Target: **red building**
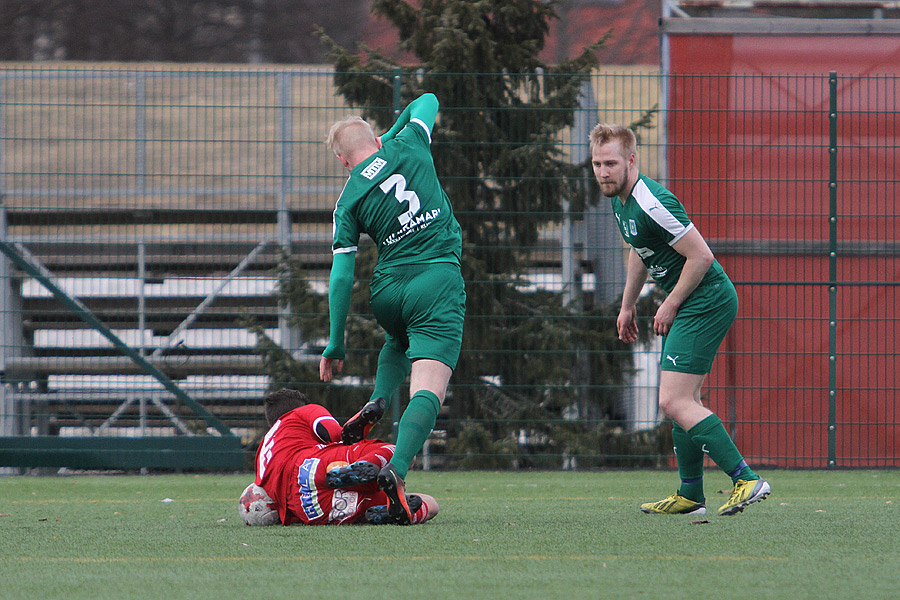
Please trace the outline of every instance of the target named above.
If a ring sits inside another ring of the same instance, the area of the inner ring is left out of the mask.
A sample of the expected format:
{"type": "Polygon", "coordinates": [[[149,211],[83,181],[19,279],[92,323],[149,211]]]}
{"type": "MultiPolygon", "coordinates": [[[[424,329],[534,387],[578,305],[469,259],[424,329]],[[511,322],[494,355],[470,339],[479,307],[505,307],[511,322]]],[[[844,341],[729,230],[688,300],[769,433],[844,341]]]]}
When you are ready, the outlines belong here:
{"type": "Polygon", "coordinates": [[[900,464],[900,415],[896,409],[900,291],[898,195],[900,188],[900,25],[897,2],[743,2],[740,10],[726,2],[682,2],[662,20],[664,67],[669,76],[666,133],[668,184],[680,198],[691,199],[690,210],[739,289],[742,306],[739,320],[726,341],[725,360],[718,360],[711,378],[711,399],[719,415],[732,415],[742,452],[758,461],[790,455],[784,466],[895,466],[900,464]]]}
{"type": "MultiPolygon", "coordinates": [[[[610,30],[611,35],[606,44],[597,54],[602,65],[658,65],[660,60],[659,20],[662,13],[661,0],[564,0],[555,7],[559,19],[552,22],[550,34],[541,57],[546,63],[555,64],[567,58],[574,58],[586,47],[600,39],[610,30]]],[[[386,19],[373,17],[364,28],[363,38],[366,44],[401,62],[411,62],[412,58],[404,55],[398,51],[398,34],[392,24],[386,19]]]]}

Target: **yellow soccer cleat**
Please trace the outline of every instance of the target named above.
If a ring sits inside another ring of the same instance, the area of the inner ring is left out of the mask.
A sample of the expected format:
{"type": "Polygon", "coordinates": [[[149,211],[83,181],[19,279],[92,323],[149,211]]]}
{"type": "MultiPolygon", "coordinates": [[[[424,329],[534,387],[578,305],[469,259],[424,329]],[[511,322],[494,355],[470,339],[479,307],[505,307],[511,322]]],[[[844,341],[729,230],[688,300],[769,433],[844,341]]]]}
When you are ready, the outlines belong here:
{"type": "Polygon", "coordinates": [[[736,514],[743,511],[746,506],[764,499],[770,494],[771,490],[769,483],[763,479],[756,480],[738,480],[735,484],[729,500],[718,510],[718,515],[723,516],[736,514]]]}
{"type": "Polygon", "coordinates": [[[673,514],[702,515],[706,513],[705,503],[698,503],[675,493],[660,501],[641,504],[641,511],[648,514],[673,514]]]}

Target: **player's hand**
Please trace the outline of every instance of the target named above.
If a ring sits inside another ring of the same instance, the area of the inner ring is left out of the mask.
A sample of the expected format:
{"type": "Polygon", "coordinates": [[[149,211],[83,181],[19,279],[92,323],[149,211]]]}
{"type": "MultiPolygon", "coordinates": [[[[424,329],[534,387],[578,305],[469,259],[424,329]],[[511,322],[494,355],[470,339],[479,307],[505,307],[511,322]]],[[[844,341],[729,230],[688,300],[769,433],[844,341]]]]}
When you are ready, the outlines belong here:
{"type": "Polygon", "coordinates": [[[663,336],[668,335],[677,312],[678,308],[671,303],[664,301],[659,307],[654,318],[654,332],[658,335],[663,336]]]}
{"type": "Polygon", "coordinates": [[[618,336],[620,340],[626,343],[631,343],[637,340],[637,336],[638,332],[635,320],[635,311],[634,307],[628,308],[623,307],[618,316],[616,324],[618,336]]]}
{"type": "Polygon", "coordinates": [[[333,379],[333,374],[336,369],[336,373],[341,373],[344,360],[337,360],[321,356],[319,368],[320,380],[327,383],[333,379]]]}

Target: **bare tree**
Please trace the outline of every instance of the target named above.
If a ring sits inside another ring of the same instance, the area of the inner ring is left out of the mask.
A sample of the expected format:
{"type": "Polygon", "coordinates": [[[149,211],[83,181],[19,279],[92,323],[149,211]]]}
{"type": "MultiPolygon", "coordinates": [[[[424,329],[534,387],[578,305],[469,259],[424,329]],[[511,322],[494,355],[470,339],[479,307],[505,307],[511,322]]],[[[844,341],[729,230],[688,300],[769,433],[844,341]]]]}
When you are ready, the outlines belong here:
{"type": "Polygon", "coordinates": [[[320,25],[338,41],[349,44],[360,38],[360,32],[369,18],[368,0],[352,0],[336,5],[315,0],[132,0],[126,3],[119,0],[4,0],[0,5],[0,60],[106,60],[129,61],[317,63],[324,61],[324,49],[313,31],[313,25],[320,25]]]}
{"type": "Polygon", "coordinates": [[[0,58],[7,60],[27,60],[53,58],[47,55],[48,49],[52,46],[51,33],[51,16],[55,7],[59,2],[55,0],[6,0],[0,4],[0,58]]]}
{"type": "Polygon", "coordinates": [[[326,63],[326,49],[313,31],[317,25],[325,30],[338,43],[352,46],[361,39],[361,31],[370,19],[369,2],[365,0],[355,0],[335,3],[318,0],[256,0],[266,5],[262,13],[263,21],[262,51],[269,62],[282,63],[326,63]]]}

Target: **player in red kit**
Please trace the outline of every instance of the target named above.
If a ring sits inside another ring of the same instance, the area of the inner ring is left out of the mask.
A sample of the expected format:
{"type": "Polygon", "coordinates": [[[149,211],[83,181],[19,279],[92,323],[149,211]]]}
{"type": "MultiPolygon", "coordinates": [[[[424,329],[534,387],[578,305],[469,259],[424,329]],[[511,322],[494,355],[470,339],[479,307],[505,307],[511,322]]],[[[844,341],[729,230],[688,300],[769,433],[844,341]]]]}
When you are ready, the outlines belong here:
{"type": "MultiPolygon", "coordinates": [[[[271,501],[270,506],[278,511],[278,520],[282,525],[301,524],[316,525],[366,523],[379,524],[391,522],[387,517],[388,498],[376,482],[377,474],[393,457],[394,445],[376,440],[366,440],[350,445],[340,443],[342,427],[324,406],[307,403],[307,396],[295,390],[282,389],[266,396],[265,408],[267,420],[271,426],[257,450],[255,485],[263,488],[271,501]]],[[[437,515],[438,506],[433,497],[422,494],[409,494],[408,501],[416,507],[413,523],[422,523],[437,515]]]]}

